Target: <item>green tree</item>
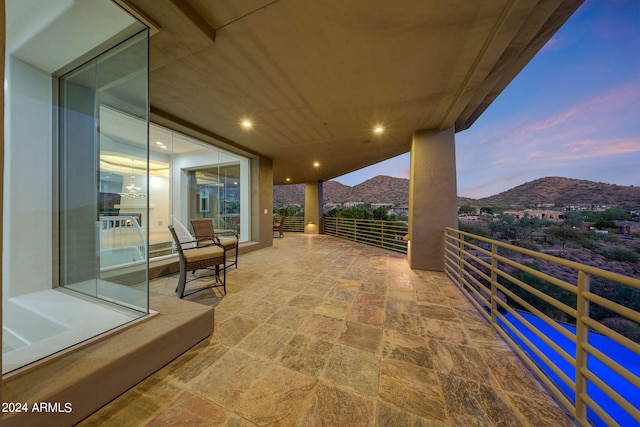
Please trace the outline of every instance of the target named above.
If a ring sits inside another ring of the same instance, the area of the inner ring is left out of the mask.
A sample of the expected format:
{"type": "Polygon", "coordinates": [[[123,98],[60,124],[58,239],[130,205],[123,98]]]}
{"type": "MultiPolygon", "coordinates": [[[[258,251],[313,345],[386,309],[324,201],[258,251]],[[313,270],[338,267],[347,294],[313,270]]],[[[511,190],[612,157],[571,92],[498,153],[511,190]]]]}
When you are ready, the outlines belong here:
{"type": "Polygon", "coordinates": [[[379,220],[383,220],[387,221],[390,220],[390,216],[389,216],[386,208],[382,207],[377,207],[379,208],[374,209],[372,213],[373,219],[379,220]]]}
{"type": "Polygon", "coordinates": [[[475,215],[477,211],[475,207],[469,204],[464,204],[459,207],[459,214],[462,215],[475,215]]]}
{"type": "Polygon", "coordinates": [[[559,240],[562,244],[562,248],[565,249],[565,244],[570,241],[578,241],[582,239],[582,235],[578,232],[572,227],[566,224],[561,224],[553,227],[549,227],[546,231],[549,235],[559,240]]]}

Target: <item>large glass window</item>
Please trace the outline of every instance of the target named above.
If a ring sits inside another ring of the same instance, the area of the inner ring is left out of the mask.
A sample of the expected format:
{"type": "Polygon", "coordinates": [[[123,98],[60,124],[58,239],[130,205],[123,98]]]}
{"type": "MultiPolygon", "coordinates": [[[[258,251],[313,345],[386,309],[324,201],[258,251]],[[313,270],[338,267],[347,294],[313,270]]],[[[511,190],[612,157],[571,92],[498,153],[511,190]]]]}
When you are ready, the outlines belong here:
{"type": "Polygon", "coordinates": [[[240,241],[249,241],[249,183],[249,159],[195,139],[156,125],[150,125],[150,179],[149,183],[150,205],[150,258],[171,254],[171,246],[167,226],[178,222],[191,231],[190,221],[194,219],[211,219],[216,232],[222,234],[237,233],[240,241]]]}
{"type": "Polygon", "coordinates": [[[102,299],[146,312],[148,308],[146,229],[148,225],[147,168],[148,139],[147,96],[147,35],[145,31],[60,78],[59,207],[60,285],[102,299]]]}

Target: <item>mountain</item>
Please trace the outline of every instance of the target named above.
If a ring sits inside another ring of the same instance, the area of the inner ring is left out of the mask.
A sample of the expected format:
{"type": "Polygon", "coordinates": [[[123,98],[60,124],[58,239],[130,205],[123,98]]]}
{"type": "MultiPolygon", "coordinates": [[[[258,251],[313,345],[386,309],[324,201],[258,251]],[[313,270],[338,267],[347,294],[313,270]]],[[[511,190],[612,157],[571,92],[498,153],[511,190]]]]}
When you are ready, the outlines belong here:
{"type": "Polygon", "coordinates": [[[553,204],[557,207],[562,207],[570,205],[603,205],[627,207],[640,207],[640,187],[632,186],[623,186],[592,181],[557,177],[545,177],[528,182],[493,196],[478,200],[476,204],[482,205],[501,204],[524,207],[546,204],[553,204]]]}
{"type": "MultiPolygon", "coordinates": [[[[377,176],[362,183],[352,187],[340,183],[336,181],[328,181],[323,183],[323,193],[324,203],[360,202],[371,203],[389,203],[395,205],[407,205],[409,194],[409,180],[407,179],[384,176],[377,176]]],[[[303,184],[297,184],[293,185],[274,186],[274,205],[278,206],[295,204],[304,205],[305,189],[303,184]]]]}
{"type": "MultiPolygon", "coordinates": [[[[640,187],[626,186],[559,177],[547,177],[528,182],[496,195],[477,200],[468,198],[458,197],[459,204],[470,204],[476,206],[487,206],[499,204],[517,207],[523,207],[550,204],[560,207],[571,205],[602,205],[631,207],[636,208],[640,207],[640,187]]],[[[389,203],[399,206],[408,205],[409,189],[409,179],[384,176],[377,176],[355,186],[347,186],[336,181],[323,182],[323,195],[325,203],[355,202],[376,203],[389,203]]],[[[304,205],[305,189],[303,184],[274,186],[274,206],[295,204],[304,205]]]]}

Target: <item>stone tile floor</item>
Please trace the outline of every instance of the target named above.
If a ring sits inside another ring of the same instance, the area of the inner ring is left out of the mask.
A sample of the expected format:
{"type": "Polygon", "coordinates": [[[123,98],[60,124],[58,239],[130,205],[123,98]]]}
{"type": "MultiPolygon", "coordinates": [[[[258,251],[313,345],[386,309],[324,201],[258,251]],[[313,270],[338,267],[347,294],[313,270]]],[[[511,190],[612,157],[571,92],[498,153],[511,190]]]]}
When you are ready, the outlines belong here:
{"type": "MultiPolygon", "coordinates": [[[[82,422],[82,426],[485,426],[574,426],[571,420],[540,385],[522,363],[443,274],[410,270],[404,255],[327,236],[290,233],[275,241],[274,246],[239,256],[239,268],[227,274],[227,295],[222,298],[220,289],[203,291],[189,299],[216,307],[214,334],[82,422]]],[[[177,282],[176,275],[151,281],[152,292],[171,294],[177,282]]]]}

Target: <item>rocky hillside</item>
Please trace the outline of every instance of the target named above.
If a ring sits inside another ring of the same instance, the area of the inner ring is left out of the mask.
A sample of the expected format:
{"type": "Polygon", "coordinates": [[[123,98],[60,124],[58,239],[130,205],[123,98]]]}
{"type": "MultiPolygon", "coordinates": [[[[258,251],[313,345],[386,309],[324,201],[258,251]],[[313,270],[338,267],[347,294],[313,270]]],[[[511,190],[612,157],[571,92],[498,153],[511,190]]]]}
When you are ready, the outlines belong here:
{"type": "MultiPolygon", "coordinates": [[[[409,180],[405,179],[386,176],[377,176],[353,187],[342,184],[336,181],[328,181],[323,184],[323,195],[325,203],[359,202],[372,203],[390,203],[396,205],[407,205],[409,192],[409,180]]],[[[278,206],[296,204],[304,205],[305,184],[296,184],[297,185],[274,186],[274,205],[278,206]]]]}
{"type": "Polygon", "coordinates": [[[546,204],[553,204],[560,207],[571,205],[613,205],[623,207],[640,207],[640,187],[632,186],[626,186],[559,177],[547,177],[528,182],[501,193],[478,201],[481,205],[502,204],[525,207],[546,204]]]}
{"type": "MultiPolygon", "coordinates": [[[[548,204],[563,207],[569,205],[613,205],[623,207],[640,208],[640,186],[626,186],[559,177],[547,177],[528,182],[493,196],[477,200],[466,198],[459,198],[459,204],[469,204],[477,206],[486,206],[499,204],[524,207],[548,204]]],[[[354,202],[377,203],[390,203],[399,206],[408,204],[409,180],[385,176],[377,176],[353,187],[344,185],[336,181],[328,181],[323,184],[324,203],[354,202]]],[[[304,184],[274,186],[274,206],[295,204],[304,205],[304,184]]]]}

